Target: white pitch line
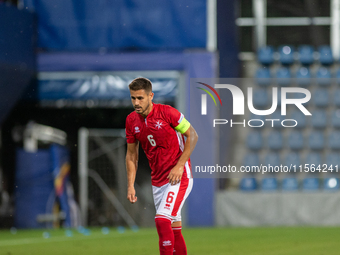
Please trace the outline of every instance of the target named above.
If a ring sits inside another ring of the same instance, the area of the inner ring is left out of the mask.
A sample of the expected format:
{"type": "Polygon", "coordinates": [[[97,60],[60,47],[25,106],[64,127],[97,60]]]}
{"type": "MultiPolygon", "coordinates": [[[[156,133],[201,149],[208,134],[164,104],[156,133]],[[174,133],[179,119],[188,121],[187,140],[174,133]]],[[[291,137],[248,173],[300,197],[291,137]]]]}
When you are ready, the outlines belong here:
{"type": "MultiPolygon", "coordinates": [[[[94,239],[123,237],[130,236],[137,233],[129,233],[123,234],[125,233],[121,234],[114,235],[110,234],[106,235],[101,234],[95,235],[75,237],[66,237],[62,236],[56,237],[51,237],[47,239],[36,237],[38,238],[29,238],[13,240],[1,240],[0,243],[0,247],[8,246],[12,246],[30,244],[45,243],[58,242],[71,241],[75,241],[87,239],[94,239]]],[[[143,233],[143,235],[153,234],[155,233],[143,233]]]]}

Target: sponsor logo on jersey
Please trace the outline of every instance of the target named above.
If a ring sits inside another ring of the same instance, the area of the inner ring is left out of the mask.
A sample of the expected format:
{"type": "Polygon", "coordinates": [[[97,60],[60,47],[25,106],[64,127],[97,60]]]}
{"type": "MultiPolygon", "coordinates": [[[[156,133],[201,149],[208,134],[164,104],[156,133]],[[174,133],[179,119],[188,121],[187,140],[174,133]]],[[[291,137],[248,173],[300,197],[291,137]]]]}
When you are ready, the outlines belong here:
{"type": "Polygon", "coordinates": [[[137,125],[135,128],[135,133],[139,133],[140,131],[139,127],[137,125]]]}
{"type": "Polygon", "coordinates": [[[162,127],[163,123],[161,121],[157,121],[156,125],[154,126],[159,129],[162,127]]]}
{"type": "Polygon", "coordinates": [[[163,246],[171,246],[172,244],[173,243],[169,240],[167,241],[163,241],[163,246]]]}

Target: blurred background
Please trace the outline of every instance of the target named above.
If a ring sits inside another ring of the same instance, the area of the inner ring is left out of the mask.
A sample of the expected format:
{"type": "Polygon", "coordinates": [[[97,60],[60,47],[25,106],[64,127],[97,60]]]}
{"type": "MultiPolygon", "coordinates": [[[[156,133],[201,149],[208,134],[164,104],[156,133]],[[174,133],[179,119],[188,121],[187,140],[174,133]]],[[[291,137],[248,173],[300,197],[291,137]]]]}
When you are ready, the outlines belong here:
{"type": "MultiPolygon", "coordinates": [[[[133,207],[126,201],[125,142],[125,118],[133,109],[130,102],[128,84],[134,77],[145,76],[153,82],[156,102],[169,104],[176,107],[190,119],[190,78],[250,78],[254,83],[254,107],[267,109],[271,104],[271,88],[279,86],[306,87],[312,92],[312,99],[307,106],[314,116],[307,117],[292,109],[287,114],[298,121],[298,127],[284,131],[281,126],[257,129],[226,129],[218,134],[221,147],[195,151],[192,160],[194,165],[196,159],[217,160],[224,165],[297,164],[307,163],[337,165],[340,161],[340,109],[339,70],[340,40],[340,0],[286,0],[282,1],[266,0],[174,0],[168,1],[106,0],[90,1],[62,0],[58,1],[38,0],[0,0],[0,7],[0,220],[0,228],[49,228],[91,226],[143,226],[153,226],[154,207],[151,192],[150,171],[146,157],[141,149],[136,185],[139,201],[133,207]]],[[[240,178],[198,179],[184,209],[184,223],[189,226],[336,225],[340,225],[340,197],[337,172],[330,173],[263,175],[245,175],[240,178]]],[[[208,123],[203,123],[196,129],[208,139],[214,133],[208,123]]],[[[232,102],[228,92],[221,92],[222,101],[231,106],[232,102]]],[[[231,109],[224,114],[231,116],[231,109]]],[[[246,116],[250,119],[260,116],[246,116]]]]}

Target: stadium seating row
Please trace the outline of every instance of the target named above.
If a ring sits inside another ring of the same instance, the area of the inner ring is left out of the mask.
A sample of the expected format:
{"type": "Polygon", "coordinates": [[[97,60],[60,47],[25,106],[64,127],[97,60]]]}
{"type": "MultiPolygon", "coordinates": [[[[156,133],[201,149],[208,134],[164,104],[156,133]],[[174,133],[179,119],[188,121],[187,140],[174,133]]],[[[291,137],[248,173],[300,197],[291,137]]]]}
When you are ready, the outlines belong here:
{"type": "MultiPolygon", "coordinates": [[[[275,53],[273,47],[268,46],[258,50],[258,62],[263,65],[257,69],[254,77],[257,85],[253,90],[253,104],[256,109],[269,109],[272,104],[272,87],[283,86],[306,87],[313,95],[311,100],[304,104],[313,115],[308,117],[298,109],[288,107],[286,116],[281,116],[281,89],[278,87],[277,108],[273,114],[264,116],[250,114],[249,119],[259,119],[267,123],[261,128],[248,128],[245,143],[247,149],[242,158],[242,165],[251,167],[262,166],[285,166],[290,167],[288,173],[283,174],[284,179],[280,180],[273,175],[269,178],[259,178],[259,174],[251,175],[251,179],[247,173],[241,180],[239,188],[243,190],[281,191],[316,190],[339,190],[339,180],[333,176],[339,176],[340,154],[340,107],[340,67],[334,72],[337,67],[330,67],[334,62],[330,46],[321,46],[316,53],[313,47],[306,45],[302,45],[296,50],[290,46],[281,46],[275,53]],[[285,119],[294,119],[298,123],[296,127],[284,130],[281,121],[285,119]],[[300,166],[304,167],[306,163],[316,171],[301,171],[300,166]],[[300,181],[296,178],[300,172],[306,178],[300,181]],[[264,119],[274,119],[279,121],[269,122],[264,119]],[[271,66],[276,60],[280,65],[271,66]],[[298,63],[298,66],[290,67],[293,63],[298,63]],[[314,62],[319,64],[310,67],[314,62]],[[328,177],[323,180],[317,177],[328,177]],[[274,128],[267,129],[272,124],[274,128]]],[[[288,93],[286,98],[302,98],[306,96],[301,93],[288,93]]]]}
{"type": "Polygon", "coordinates": [[[280,190],[285,191],[296,191],[300,189],[304,191],[317,191],[321,189],[328,191],[339,191],[339,178],[327,178],[323,179],[319,178],[304,178],[300,184],[297,178],[288,177],[290,178],[284,178],[281,182],[276,178],[270,177],[272,178],[264,178],[258,182],[255,178],[251,177],[241,178],[240,187],[241,191],[253,191],[257,190],[266,191],[276,191],[280,190]]]}
{"type": "Polygon", "coordinates": [[[314,47],[307,45],[302,45],[298,47],[296,54],[295,54],[295,47],[287,45],[282,46],[278,47],[276,55],[274,51],[274,47],[270,46],[267,46],[259,48],[257,54],[258,60],[261,64],[266,66],[271,65],[277,60],[283,65],[292,65],[296,61],[302,64],[307,66],[313,64],[317,60],[323,65],[330,65],[334,63],[334,60],[330,46],[326,45],[319,46],[318,49],[317,54],[314,53],[314,47]],[[276,59],[275,55],[279,56],[276,59]]]}
{"type": "Polygon", "coordinates": [[[302,164],[313,164],[316,166],[322,165],[324,169],[327,166],[327,170],[321,172],[331,174],[333,173],[338,174],[340,171],[340,154],[336,152],[326,153],[325,158],[321,153],[315,152],[310,152],[303,156],[302,153],[294,152],[290,152],[283,156],[281,161],[281,154],[274,152],[270,152],[265,155],[261,161],[259,154],[254,152],[250,152],[245,155],[243,161],[243,166],[259,166],[262,164],[266,166],[280,166],[281,164],[284,166],[292,166],[290,169],[291,172],[294,173],[298,172],[298,167],[302,164]],[[333,169],[328,169],[330,166],[333,169]],[[294,170],[294,165],[296,167],[294,170]]]}
{"type": "MultiPolygon", "coordinates": [[[[297,110],[292,111],[291,113],[287,114],[287,119],[292,119],[296,120],[297,124],[296,129],[302,129],[308,127],[312,127],[315,129],[324,129],[328,127],[331,127],[336,129],[340,129],[340,110],[332,111],[330,113],[323,109],[314,109],[312,116],[308,116],[304,115],[301,111],[297,110]]],[[[268,116],[261,115],[263,116],[252,114],[250,119],[258,119],[264,121],[267,119],[275,119],[280,121],[273,121],[273,127],[277,129],[283,128],[280,122],[285,118],[280,113],[280,111],[275,111],[274,113],[268,116]]],[[[272,122],[269,123],[272,125],[272,122]]],[[[255,120],[254,123],[255,126],[255,120]]]]}
{"type": "Polygon", "coordinates": [[[294,81],[298,86],[306,87],[313,83],[313,78],[315,79],[316,83],[322,86],[327,86],[331,84],[333,78],[336,80],[339,85],[340,81],[340,68],[333,74],[330,69],[326,67],[322,67],[318,68],[316,72],[312,73],[310,69],[307,67],[302,66],[298,68],[295,74],[292,74],[291,70],[287,67],[282,66],[278,68],[273,71],[266,67],[259,67],[255,74],[255,79],[257,84],[261,86],[268,86],[275,82],[280,86],[289,86],[294,81]]]}
{"type": "Polygon", "coordinates": [[[307,148],[313,150],[321,150],[328,147],[333,150],[340,150],[340,131],[332,131],[325,137],[324,132],[320,131],[311,131],[306,137],[302,132],[298,131],[291,131],[286,138],[280,131],[275,130],[275,131],[270,132],[268,136],[265,139],[260,131],[252,131],[248,133],[246,142],[249,149],[254,150],[260,150],[266,147],[272,150],[280,150],[286,147],[292,150],[302,150],[303,148],[307,148]]]}
{"type": "MultiPolygon", "coordinates": [[[[313,91],[313,95],[312,99],[304,104],[306,106],[310,105],[314,105],[317,107],[327,107],[333,105],[340,106],[340,89],[336,89],[335,91],[331,91],[328,89],[318,88],[313,91]]],[[[261,109],[263,108],[270,107],[272,103],[272,91],[268,92],[268,90],[263,88],[259,88],[254,90],[252,95],[253,103],[254,107],[261,109]]],[[[306,95],[302,93],[287,93],[287,99],[304,98],[306,95]]],[[[277,106],[280,107],[281,105],[281,92],[282,91],[278,90],[277,99],[277,106]]]]}

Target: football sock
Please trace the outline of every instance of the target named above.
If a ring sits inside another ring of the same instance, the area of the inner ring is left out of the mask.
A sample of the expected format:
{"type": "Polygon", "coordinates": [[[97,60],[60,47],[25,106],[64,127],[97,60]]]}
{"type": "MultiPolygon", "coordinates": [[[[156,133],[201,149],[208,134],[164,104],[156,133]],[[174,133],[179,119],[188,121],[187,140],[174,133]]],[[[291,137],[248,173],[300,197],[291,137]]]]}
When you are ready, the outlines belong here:
{"type": "Polygon", "coordinates": [[[174,235],[173,231],[171,227],[171,220],[161,216],[156,216],[155,219],[156,226],[159,237],[159,245],[160,255],[173,255],[174,239],[174,235]]]}
{"type": "Polygon", "coordinates": [[[174,227],[172,228],[174,235],[174,241],[175,239],[174,246],[174,250],[173,255],[187,255],[187,250],[186,246],[185,241],[181,232],[181,227],[174,227]]]}

